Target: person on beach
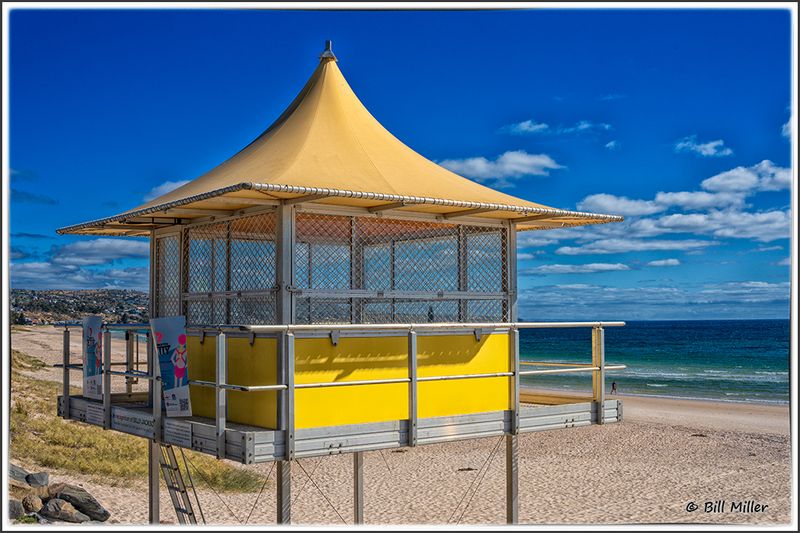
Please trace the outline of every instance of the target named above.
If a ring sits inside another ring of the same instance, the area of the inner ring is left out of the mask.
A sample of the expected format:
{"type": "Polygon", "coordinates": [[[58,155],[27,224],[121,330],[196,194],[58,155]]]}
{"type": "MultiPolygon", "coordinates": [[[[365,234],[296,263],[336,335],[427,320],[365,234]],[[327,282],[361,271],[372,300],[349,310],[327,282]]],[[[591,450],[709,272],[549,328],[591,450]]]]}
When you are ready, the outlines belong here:
{"type": "Polygon", "coordinates": [[[611,385],[611,394],[617,394],[617,386],[615,380],[611,385]]]}

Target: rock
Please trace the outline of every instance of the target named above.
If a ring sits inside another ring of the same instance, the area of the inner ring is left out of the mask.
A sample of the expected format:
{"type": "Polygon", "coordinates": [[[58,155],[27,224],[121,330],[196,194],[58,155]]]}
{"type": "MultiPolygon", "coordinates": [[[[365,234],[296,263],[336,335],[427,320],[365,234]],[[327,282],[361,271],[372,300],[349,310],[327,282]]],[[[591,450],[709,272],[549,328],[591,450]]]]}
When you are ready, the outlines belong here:
{"type": "Polygon", "coordinates": [[[27,513],[38,513],[42,509],[43,505],[42,499],[33,494],[28,494],[23,498],[22,503],[23,507],[27,513]]]}
{"type": "Polygon", "coordinates": [[[18,519],[25,515],[25,511],[23,505],[19,500],[13,499],[9,499],[9,519],[14,520],[18,519]]]}
{"type": "Polygon", "coordinates": [[[47,485],[42,487],[33,487],[29,488],[28,493],[29,494],[39,497],[43,501],[50,499],[49,488],[47,485]]]}
{"type": "Polygon", "coordinates": [[[9,480],[17,483],[16,486],[25,485],[21,488],[26,488],[28,485],[26,478],[28,476],[28,472],[10,462],[9,467],[9,480]]]}
{"type": "Polygon", "coordinates": [[[64,521],[76,523],[86,522],[90,520],[88,516],[78,511],[73,505],[66,501],[58,498],[53,498],[47,502],[41,511],[41,515],[47,518],[64,521]]]}
{"type": "Polygon", "coordinates": [[[32,487],[43,487],[49,485],[49,474],[45,472],[41,472],[39,473],[29,473],[25,479],[28,484],[32,487]]]}
{"type": "Polygon", "coordinates": [[[60,491],[68,485],[65,483],[60,482],[58,483],[54,483],[50,485],[46,488],[46,495],[43,499],[55,498],[59,491],[60,491]]]}
{"type": "Polygon", "coordinates": [[[105,521],[110,517],[110,513],[90,494],[83,488],[70,484],[54,484],[49,490],[51,497],[64,500],[73,505],[77,510],[91,518],[92,520],[105,521]],[[54,488],[59,488],[54,493],[54,488]],[[61,487],[56,487],[57,485],[61,485],[61,487]]]}

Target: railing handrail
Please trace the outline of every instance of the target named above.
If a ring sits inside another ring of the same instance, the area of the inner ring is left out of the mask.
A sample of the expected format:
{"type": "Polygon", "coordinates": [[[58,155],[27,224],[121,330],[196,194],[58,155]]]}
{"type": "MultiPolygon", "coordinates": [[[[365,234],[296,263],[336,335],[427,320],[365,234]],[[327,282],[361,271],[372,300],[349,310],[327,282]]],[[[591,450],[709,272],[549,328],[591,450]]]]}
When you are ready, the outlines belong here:
{"type": "MultiPolygon", "coordinates": [[[[323,324],[232,325],[226,324],[189,326],[186,331],[211,333],[225,331],[237,331],[261,333],[276,333],[302,331],[389,330],[406,331],[410,330],[463,329],[480,329],[484,328],[503,329],[593,328],[598,327],[622,327],[627,324],[623,321],[595,321],[593,322],[475,322],[457,323],[447,322],[425,323],[401,323],[359,324],[345,323],[323,324]]],[[[113,324],[103,324],[105,330],[149,330],[150,324],[113,324]]],[[[82,327],[81,323],[60,322],[53,325],[59,327],[82,327]]]]}

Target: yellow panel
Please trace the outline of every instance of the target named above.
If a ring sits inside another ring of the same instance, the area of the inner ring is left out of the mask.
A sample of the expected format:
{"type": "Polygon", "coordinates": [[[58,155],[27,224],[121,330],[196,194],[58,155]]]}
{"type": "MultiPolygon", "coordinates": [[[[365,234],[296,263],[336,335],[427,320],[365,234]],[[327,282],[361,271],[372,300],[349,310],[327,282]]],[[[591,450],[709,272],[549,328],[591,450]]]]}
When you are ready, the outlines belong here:
{"type": "MultiPolygon", "coordinates": [[[[251,347],[248,338],[228,338],[228,383],[240,385],[269,385],[277,383],[276,340],[269,338],[257,338],[251,347]]],[[[253,392],[228,391],[227,396],[228,409],[227,416],[228,421],[268,428],[276,428],[277,412],[277,393],[273,391],[253,392]]],[[[189,375],[193,379],[214,381],[216,373],[216,340],[209,336],[201,346],[198,337],[190,337],[188,346],[190,355],[189,375]]],[[[193,414],[213,418],[216,414],[214,391],[210,388],[193,386],[190,389],[193,414]]]]}
{"type": "MultiPolygon", "coordinates": [[[[335,347],[328,338],[296,339],[295,383],[323,383],[402,378],[407,377],[407,337],[340,338],[335,347]]],[[[295,390],[295,428],[306,428],[398,420],[408,418],[408,385],[402,383],[295,390]]],[[[486,335],[478,342],[473,335],[418,336],[418,371],[420,377],[501,372],[509,371],[508,336],[501,334],[486,335]]],[[[509,409],[508,387],[510,378],[501,377],[418,383],[418,416],[423,418],[509,409]]],[[[243,385],[263,385],[276,383],[276,339],[257,338],[253,346],[244,338],[229,338],[228,382],[243,385]]],[[[276,428],[277,392],[228,392],[228,420],[268,428],[276,428]]],[[[214,381],[216,364],[214,338],[208,338],[201,346],[197,337],[190,337],[189,348],[191,356],[190,375],[193,379],[214,381]]],[[[215,403],[212,389],[192,386],[191,391],[193,413],[199,416],[215,417],[215,403]]]]}

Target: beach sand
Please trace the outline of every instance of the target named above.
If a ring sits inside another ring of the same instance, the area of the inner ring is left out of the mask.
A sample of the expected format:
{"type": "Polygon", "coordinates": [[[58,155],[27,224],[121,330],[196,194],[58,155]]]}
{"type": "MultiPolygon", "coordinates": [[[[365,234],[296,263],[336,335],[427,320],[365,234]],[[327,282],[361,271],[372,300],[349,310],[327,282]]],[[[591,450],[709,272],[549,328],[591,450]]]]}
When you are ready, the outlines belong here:
{"type": "MultiPolygon", "coordinates": [[[[640,524],[644,523],[783,524],[790,522],[791,466],[788,406],[744,404],[622,396],[624,420],[620,423],[519,435],[519,516],[521,524],[640,524]],[[751,500],[769,506],[761,513],[730,513],[730,503],[751,500]],[[725,513],[705,513],[704,501],[726,500],[725,513]],[[685,508],[692,501],[700,508],[690,513],[685,508]]],[[[365,520],[367,524],[502,524],[505,520],[504,447],[499,437],[365,453],[365,520]]],[[[292,469],[292,517],[295,524],[352,524],[352,454],[300,460],[292,469]]],[[[199,492],[207,523],[242,524],[275,524],[275,474],[272,464],[245,466],[270,478],[262,494],[199,492]]],[[[121,487],[101,484],[75,474],[51,473],[52,480],[82,484],[110,510],[115,524],[142,524],[147,521],[146,479],[136,480],[121,487]]],[[[12,347],[50,363],[61,361],[61,332],[52,328],[30,328],[12,333],[12,347]]],[[[177,522],[165,489],[161,492],[161,522],[177,522]]],[[[38,372],[38,378],[60,380],[60,370],[38,372]]],[[[80,354],[80,343],[74,342],[73,354],[80,354]]],[[[37,465],[21,464],[35,470],[37,465]]]]}

